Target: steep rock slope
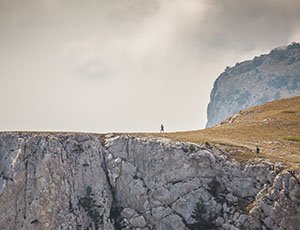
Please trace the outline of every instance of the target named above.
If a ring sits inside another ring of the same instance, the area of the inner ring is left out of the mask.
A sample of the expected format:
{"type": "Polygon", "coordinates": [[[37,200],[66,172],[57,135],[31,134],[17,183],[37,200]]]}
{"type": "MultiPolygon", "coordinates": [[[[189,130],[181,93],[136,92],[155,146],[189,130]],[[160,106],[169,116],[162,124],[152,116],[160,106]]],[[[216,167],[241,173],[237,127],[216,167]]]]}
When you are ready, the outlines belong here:
{"type": "Polygon", "coordinates": [[[295,43],[284,48],[279,48],[272,50],[269,54],[256,57],[252,60],[238,63],[232,68],[228,67],[226,69],[218,78],[215,82],[210,97],[210,102],[207,111],[207,119],[208,119],[206,127],[210,127],[233,115],[241,110],[265,103],[266,102],[282,98],[300,95],[300,44],[295,43]]]}
{"type": "Polygon", "coordinates": [[[296,229],[300,223],[300,187],[299,183],[300,175],[296,172],[281,172],[281,166],[261,161],[254,162],[243,165],[231,161],[227,154],[214,147],[207,145],[199,145],[172,141],[162,138],[142,138],[131,136],[104,136],[88,134],[68,134],[58,133],[54,134],[32,133],[0,133],[0,226],[6,226],[6,229],[145,229],[189,229],[194,220],[191,216],[197,202],[201,201],[205,208],[201,215],[218,229],[296,229]]]}

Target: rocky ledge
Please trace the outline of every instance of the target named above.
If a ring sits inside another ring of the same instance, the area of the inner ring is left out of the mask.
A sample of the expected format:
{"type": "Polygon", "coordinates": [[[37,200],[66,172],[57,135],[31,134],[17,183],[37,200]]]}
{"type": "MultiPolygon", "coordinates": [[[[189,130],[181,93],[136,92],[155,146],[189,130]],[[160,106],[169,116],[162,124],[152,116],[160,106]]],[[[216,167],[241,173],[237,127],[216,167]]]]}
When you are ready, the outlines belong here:
{"type": "Polygon", "coordinates": [[[201,229],[199,220],[202,220],[202,229],[298,229],[300,222],[300,176],[298,172],[283,170],[280,164],[259,161],[242,165],[230,159],[229,155],[208,144],[201,145],[177,142],[166,139],[147,138],[128,136],[78,134],[8,133],[0,133],[0,226],[6,226],[6,229],[142,229],[164,229],[201,229]]]}

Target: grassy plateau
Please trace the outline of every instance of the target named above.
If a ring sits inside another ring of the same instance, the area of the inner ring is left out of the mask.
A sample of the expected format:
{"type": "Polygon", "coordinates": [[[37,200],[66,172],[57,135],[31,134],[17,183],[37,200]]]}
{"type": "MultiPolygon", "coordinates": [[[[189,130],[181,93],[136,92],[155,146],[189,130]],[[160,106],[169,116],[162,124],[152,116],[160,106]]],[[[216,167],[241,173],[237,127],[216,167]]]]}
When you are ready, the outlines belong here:
{"type": "Polygon", "coordinates": [[[149,136],[164,137],[180,141],[188,142],[201,143],[207,142],[225,151],[229,152],[232,158],[240,162],[257,159],[257,158],[268,159],[273,162],[282,162],[289,168],[300,170],[300,96],[291,98],[274,101],[242,111],[224,121],[220,124],[213,127],[201,130],[180,132],[164,133],[159,133],[139,134],[145,136],[149,136]],[[256,156],[256,149],[257,145],[260,149],[260,153],[256,156]]]}

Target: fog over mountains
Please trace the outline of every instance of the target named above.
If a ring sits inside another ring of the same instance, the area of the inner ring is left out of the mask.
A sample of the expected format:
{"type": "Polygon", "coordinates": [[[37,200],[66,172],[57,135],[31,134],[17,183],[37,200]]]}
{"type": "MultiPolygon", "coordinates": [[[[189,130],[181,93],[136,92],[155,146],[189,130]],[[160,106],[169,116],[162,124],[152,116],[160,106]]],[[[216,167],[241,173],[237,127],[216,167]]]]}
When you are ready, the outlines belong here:
{"type": "Polygon", "coordinates": [[[67,1],[50,0],[8,1],[0,0],[0,101],[2,105],[0,125],[2,130],[73,130],[105,132],[114,131],[156,131],[163,122],[167,130],[186,130],[204,127],[206,120],[206,110],[213,82],[226,66],[233,66],[238,61],[246,60],[280,46],[299,40],[300,30],[299,26],[300,4],[295,0],[280,1],[274,0],[251,1],[231,0],[222,1],[210,0],[173,0],[145,0],[109,1],[105,0],[67,1]]]}

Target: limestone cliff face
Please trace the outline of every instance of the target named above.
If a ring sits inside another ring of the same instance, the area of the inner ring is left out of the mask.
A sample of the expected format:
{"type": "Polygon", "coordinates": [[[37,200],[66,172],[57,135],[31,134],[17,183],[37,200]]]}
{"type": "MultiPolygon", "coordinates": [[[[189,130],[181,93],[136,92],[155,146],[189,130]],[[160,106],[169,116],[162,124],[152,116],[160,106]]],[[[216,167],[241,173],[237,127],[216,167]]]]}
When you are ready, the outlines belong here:
{"type": "Polygon", "coordinates": [[[155,229],[168,230],[189,229],[194,220],[191,216],[196,203],[201,201],[205,208],[205,212],[201,213],[205,219],[213,224],[215,229],[297,229],[300,223],[300,175],[294,172],[281,172],[281,166],[265,162],[259,162],[243,165],[231,161],[228,155],[213,147],[171,141],[166,139],[141,138],[128,136],[105,136],[82,134],[57,134],[1,133],[0,141],[0,225],[8,229],[155,229]]]}
{"type": "Polygon", "coordinates": [[[91,209],[99,212],[99,215],[103,215],[103,226],[108,229],[111,227],[109,216],[112,200],[112,195],[110,186],[103,166],[104,162],[104,150],[98,138],[90,135],[68,135],[60,134],[56,135],[16,134],[0,134],[0,205],[1,209],[0,216],[0,226],[5,226],[6,229],[83,229],[91,227],[95,228],[95,223],[89,215],[79,203],[80,199],[86,197],[87,187],[91,187],[96,206],[91,209]]]}
{"type": "Polygon", "coordinates": [[[300,95],[300,44],[295,43],[284,48],[279,48],[272,50],[269,54],[256,57],[252,60],[238,63],[233,68],[227,67],[226,69],[218,78],[215,82],[210,97],[210,102],[208,106],[207,115],[208,122],[206,126],[209,127],[213,126],[219,123],[223,120],[233,115],[241,110],[265,103],[277,99],[300,95]]]}

